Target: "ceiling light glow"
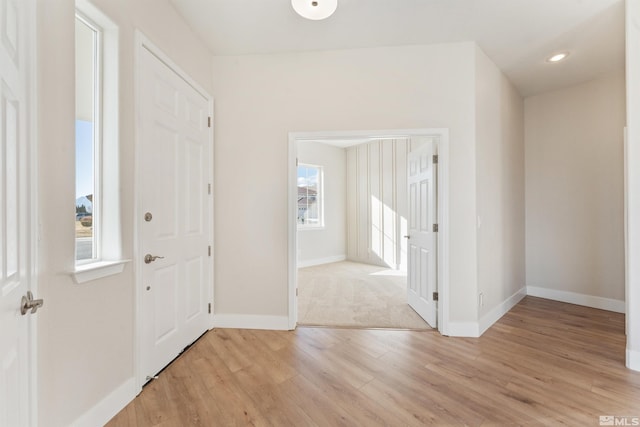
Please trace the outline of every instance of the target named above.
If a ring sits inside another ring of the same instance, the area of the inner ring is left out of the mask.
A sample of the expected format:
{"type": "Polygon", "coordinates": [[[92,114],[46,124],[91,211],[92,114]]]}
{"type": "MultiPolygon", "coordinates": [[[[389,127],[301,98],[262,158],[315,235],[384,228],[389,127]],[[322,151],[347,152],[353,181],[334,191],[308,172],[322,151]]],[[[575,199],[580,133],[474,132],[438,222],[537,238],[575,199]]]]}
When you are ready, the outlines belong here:
{"type": "Polygon", "coordinates": [[[291,0],[292,8],[301,16],[310,20],[319,20],[326,19],[334,13],[337,7],[337,0],[291,0]]]}
{"type": "Polygon", "coordinates": [[[553,55],[548,58],[547,57],[547,62],[553,63],[561,61],[565,59],[569,56],[569,52],[561,52],[553,55]]]}

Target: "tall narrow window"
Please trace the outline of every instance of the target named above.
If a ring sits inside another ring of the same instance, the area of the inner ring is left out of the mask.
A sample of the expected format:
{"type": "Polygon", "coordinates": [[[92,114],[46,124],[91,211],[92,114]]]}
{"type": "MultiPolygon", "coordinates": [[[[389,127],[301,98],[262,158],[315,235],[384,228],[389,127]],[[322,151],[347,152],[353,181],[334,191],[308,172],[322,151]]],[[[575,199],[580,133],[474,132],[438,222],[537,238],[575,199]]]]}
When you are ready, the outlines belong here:
{"type": "Polygon", "coordinates": [[[72,276],[78,284],[121,273],[127,260],[122,260],[122,239],[121,224],[119,126],[119,27],[90,0],[76,0],[75,39],[76,80],[75,89],[76,112],[75,121],[76,138],[75,143],[76,176],[75,187],[76,194],[75,209],[75,253],[76,264],[72,276]]]}
{"type": "Polygon", "coordinates": [[[319,228],[324,226],[323,213],[323,199],[324,199],[322,182],[323,178],[322,166],[299,164],[297,171],[298,186],[298,211],[297,218],[298,228],[319,228]]]}
{"type": "Polygon", "coordinates": [[[75,24],[76,94],[76,118],[75,123],[76,153],[76,186],[75,217],[76,263],[85,263],[99,258],[100,202],[100,186],[101,122],[100,118],[101,78],[100,60],[101,52],[101,34],[99,28],[84,16],[77,14],[75,24]]]}

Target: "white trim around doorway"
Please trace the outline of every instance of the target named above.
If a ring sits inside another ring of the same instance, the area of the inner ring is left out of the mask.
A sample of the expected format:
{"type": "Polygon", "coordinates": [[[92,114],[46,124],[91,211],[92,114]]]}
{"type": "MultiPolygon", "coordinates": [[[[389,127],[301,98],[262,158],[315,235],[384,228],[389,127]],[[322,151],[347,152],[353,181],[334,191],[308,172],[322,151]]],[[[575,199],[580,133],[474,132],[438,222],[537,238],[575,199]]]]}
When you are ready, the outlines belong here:
{"type": "MultiPolygon", "coordinates": [[[[24,3],[27,11],[28,29],[27,61],[28,65],[29,81],[27,92],[29,111],[26,118],[28,131],[26,153],[26,159],[28,171],[26,184],[29,194],[27,202],[30,213],[29,226],[29,233],[26,250],[29,261],[29,289],[34,295],[39,296],[39,273],[40,269],[38,253],[39,227],[40,220],[39,211],[39,198],[38,147],[39,143],[38,118],[38,103],[39,99],[38,86],[38,48],[37,25],[39,8],[37,0],[28,0],[24,3]]],[[[29,426],[39,426],[39,379],[38,358],[39,354],[38,337],[38,322],[34,318],[29,325],[28,345],[30,349],[29,360],[25,362],[29,365],[29,387],[30,393],[29,426]]]]}
{"type": "Polygon", "coordinates": [[[288,326],[290,330],[295,329],[297,324],[297,300],[296,296],[297,280],[297,226],[296,217],[297,183],[296,165],[297,151],[297,142],[307,141],[339,140],[344,141],[353,140],[401,138],[423,136],[438,136],[438,222],[439,226],[438,239],[438,290],[439,294],[438,317],[438,331],[444,335],[449,335],[449,181],[449,130],[445,128],[426,128],[422,129],[407,129],[323,132],[289,132],[288,169],[288,276],[288,326]]]}

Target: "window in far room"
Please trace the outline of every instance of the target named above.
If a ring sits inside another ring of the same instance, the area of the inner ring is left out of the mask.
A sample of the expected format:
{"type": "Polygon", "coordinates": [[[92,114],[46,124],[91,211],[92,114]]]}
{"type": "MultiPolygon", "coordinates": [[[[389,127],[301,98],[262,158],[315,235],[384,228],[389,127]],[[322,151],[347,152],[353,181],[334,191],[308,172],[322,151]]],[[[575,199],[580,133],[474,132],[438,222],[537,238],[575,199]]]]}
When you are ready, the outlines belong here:
{"type": "Polygon", "coordinates": [[[299,163],[297,170],[297,188],[298,192],[297,201],[297,223],[299,229],[312,228],[320,228],[324,227],[323,209],[324,191],[322,183],[323,179],[323,170],[321,166],[303,164],[299,163]]]}

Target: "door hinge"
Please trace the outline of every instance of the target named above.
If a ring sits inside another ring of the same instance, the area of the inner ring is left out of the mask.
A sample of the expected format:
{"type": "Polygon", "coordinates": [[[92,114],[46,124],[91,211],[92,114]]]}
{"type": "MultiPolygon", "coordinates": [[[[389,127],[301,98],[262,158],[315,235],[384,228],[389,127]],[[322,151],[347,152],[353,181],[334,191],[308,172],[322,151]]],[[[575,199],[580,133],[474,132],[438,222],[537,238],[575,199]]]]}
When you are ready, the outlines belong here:
{"type": "Polygon", "coordinates": [[[212,189],[212,185],[209,183],[207,188],[209,189],[207,190],[209,195],[211,195],[212,189]]]}
{"type": "Polygon", "coordinates": [[[432,297],[433,301],[438,301],[439,297],[439,296],[438,292],[433,292],[432,297]]]}
{"type": "Polygon", "coordinates": [[[432,158],[433,164],[438,164],[438,155],[433,155],[432,158]]]}
{"type": "Polygon", "coordinates": [[[211,314],[212,312],[212,304],[210,303],[208,303],[208,313],[211,314]]]}
{"type": "Polygon", "coordinates": [[[298,296],[298,288],[296,288],[296,296],[298,296]]]}
{"type": "Polygon", "coordinates": [[[209,129],[210,127],[211,129],[212,124],[212,120],[211,116],[209,116],[207,121],[209,129]]]}
{"type": "Polygon", "coordinates": [[[433,232],[438,232],[439,230],[438,224],[433,224],[433,232]]]}
{"type": "Polygon", "coordinates": [[[299,160],[300,159],[296,158],[296,167],[299,166],[299,160]]]}
{"type": "Polygon", "coordinates": [[[208,247],[208,256],[211,256],[212,252],[212,248],[210,244],[208,247]]]}

